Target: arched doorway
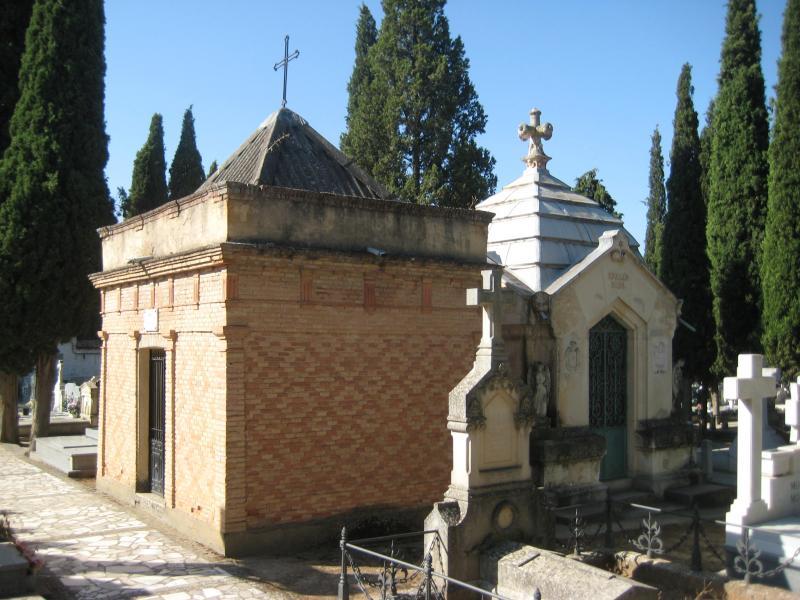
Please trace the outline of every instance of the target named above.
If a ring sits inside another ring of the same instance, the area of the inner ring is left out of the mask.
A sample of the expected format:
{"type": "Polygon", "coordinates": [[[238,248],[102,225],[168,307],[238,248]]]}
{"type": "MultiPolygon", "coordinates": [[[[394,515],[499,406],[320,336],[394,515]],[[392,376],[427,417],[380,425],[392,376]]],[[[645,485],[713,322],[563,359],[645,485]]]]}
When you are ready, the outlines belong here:
{"type": "Polygon", "coordinates": [[[589,339],[589,407],[590,426],[594,432],[604,436],[607,444],[607,451],[601,465],[600,480],[618,479],[627,476],[627,329],[611,316],[607,315],[590,330],[589,339]]]}

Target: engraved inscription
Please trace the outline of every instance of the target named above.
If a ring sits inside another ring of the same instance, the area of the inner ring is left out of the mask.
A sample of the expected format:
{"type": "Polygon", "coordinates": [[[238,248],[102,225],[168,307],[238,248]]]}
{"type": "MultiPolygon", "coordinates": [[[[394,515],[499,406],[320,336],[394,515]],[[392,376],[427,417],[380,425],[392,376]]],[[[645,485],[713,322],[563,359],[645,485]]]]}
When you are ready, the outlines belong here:
{"type": "Polygon", "coordinates": [[[617,289],[625,289],[625,283],[629,277],[627,273],[609,272],[608,277],[611,283],[611,287],[617,289]]]}

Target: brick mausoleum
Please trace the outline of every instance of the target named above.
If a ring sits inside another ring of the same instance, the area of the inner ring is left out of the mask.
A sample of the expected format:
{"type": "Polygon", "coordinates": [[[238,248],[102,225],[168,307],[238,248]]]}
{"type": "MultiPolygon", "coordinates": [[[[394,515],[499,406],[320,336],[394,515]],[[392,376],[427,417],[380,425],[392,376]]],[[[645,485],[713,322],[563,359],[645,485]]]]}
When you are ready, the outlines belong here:
{"type": "Polygon", "coordinates": [[[102,359],[97,487],[123,500],[145,506],[194,539],[228,555],[306,543],[363,517],[403,508],[408,516],[423,515],[446,487],[451,466],[451,442],[447,427],[448,393],[470,368],[481,329],[478,309],[465,306],[465,289],[478,285],[485,262],[489,213],[424,207],[389,200],[384,190],[294,113],[284,108],[273,114],[195,194],[101,230],[104,271],[91,276],[102,297],[102,359]]]}

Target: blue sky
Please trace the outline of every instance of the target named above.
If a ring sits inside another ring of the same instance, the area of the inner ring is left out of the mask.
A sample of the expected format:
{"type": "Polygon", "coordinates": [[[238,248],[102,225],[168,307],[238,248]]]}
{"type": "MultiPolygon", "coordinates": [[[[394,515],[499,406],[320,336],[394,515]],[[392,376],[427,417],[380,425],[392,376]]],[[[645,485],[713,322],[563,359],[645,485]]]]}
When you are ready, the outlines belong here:
{"type": "MultiPolygon", "coordinates": [[[[521,174],[526,146],[516,136],[516,129],[535,105],[554,126],[553,138],[545,144],[551,173],[568,183],[593,166],[617,202],[629,231],[643,243],[651,132],[659,124],[663,139],[665,160],[669,161],[677,77],[684,62],[693,64],[694,101],[702,123],[709,100],[715,93],[726,6],[722,0],[620,0],[502,1],[450,0],[445,9],[452,35],[461,35],[471,64],[470,75],[489,120],[481,142],[497,160],[498,189],[521,174]]],[[[169,166],[177,146],[183,112],[192,103],[199,149],[206,169],[214,158],[221,164],[266,117],[280,106],[283,73],[273,71],[273,64],[283,56],[285,34],[290,34],[290,50],[299,49],[300,57],[289,65],[288,105],[337,146],[345,124],[347,85],[352,69],[356,23],[360,0],[300,0],[276,2],[269,0],[114,0],[106,3],[106,118],[111,150],[106,174],[113,194],[120,185],[129,188],[133,159],[146,138],[151,114],[159,112],[164,116],[166,155],[169,166]]],[[[784,0],[759,0],[763,66],[768,98],[774,94],[784,0]]],[[[380,23],[380,1],[365,2],[380,23]]]]}

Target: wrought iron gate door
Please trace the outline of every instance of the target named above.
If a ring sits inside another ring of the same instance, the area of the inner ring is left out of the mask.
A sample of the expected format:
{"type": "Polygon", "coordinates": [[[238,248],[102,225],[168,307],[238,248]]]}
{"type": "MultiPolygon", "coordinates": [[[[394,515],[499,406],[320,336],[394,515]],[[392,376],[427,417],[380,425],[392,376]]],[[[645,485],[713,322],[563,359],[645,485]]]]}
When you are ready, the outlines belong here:
{"type": "Polygon", "coordinates": [[[151,350],[149,361],[149,474],[150,492],[164,496],[164,463],[165,415],[165,385],[166,359],[164,350],[151,350]]]}
{"type": "Polygon", "coordinates": [[[607,452],[601,464],[600,479],[605,480],[625,477],[627,473],[627,436],[626,419],[627,397],[627,376],[626,372],[627,360],[627,330],[609,315],[590,330],[589,351],[589,384],[590,426],[595,432],[604,436],[607,443],[607,452]]]}

